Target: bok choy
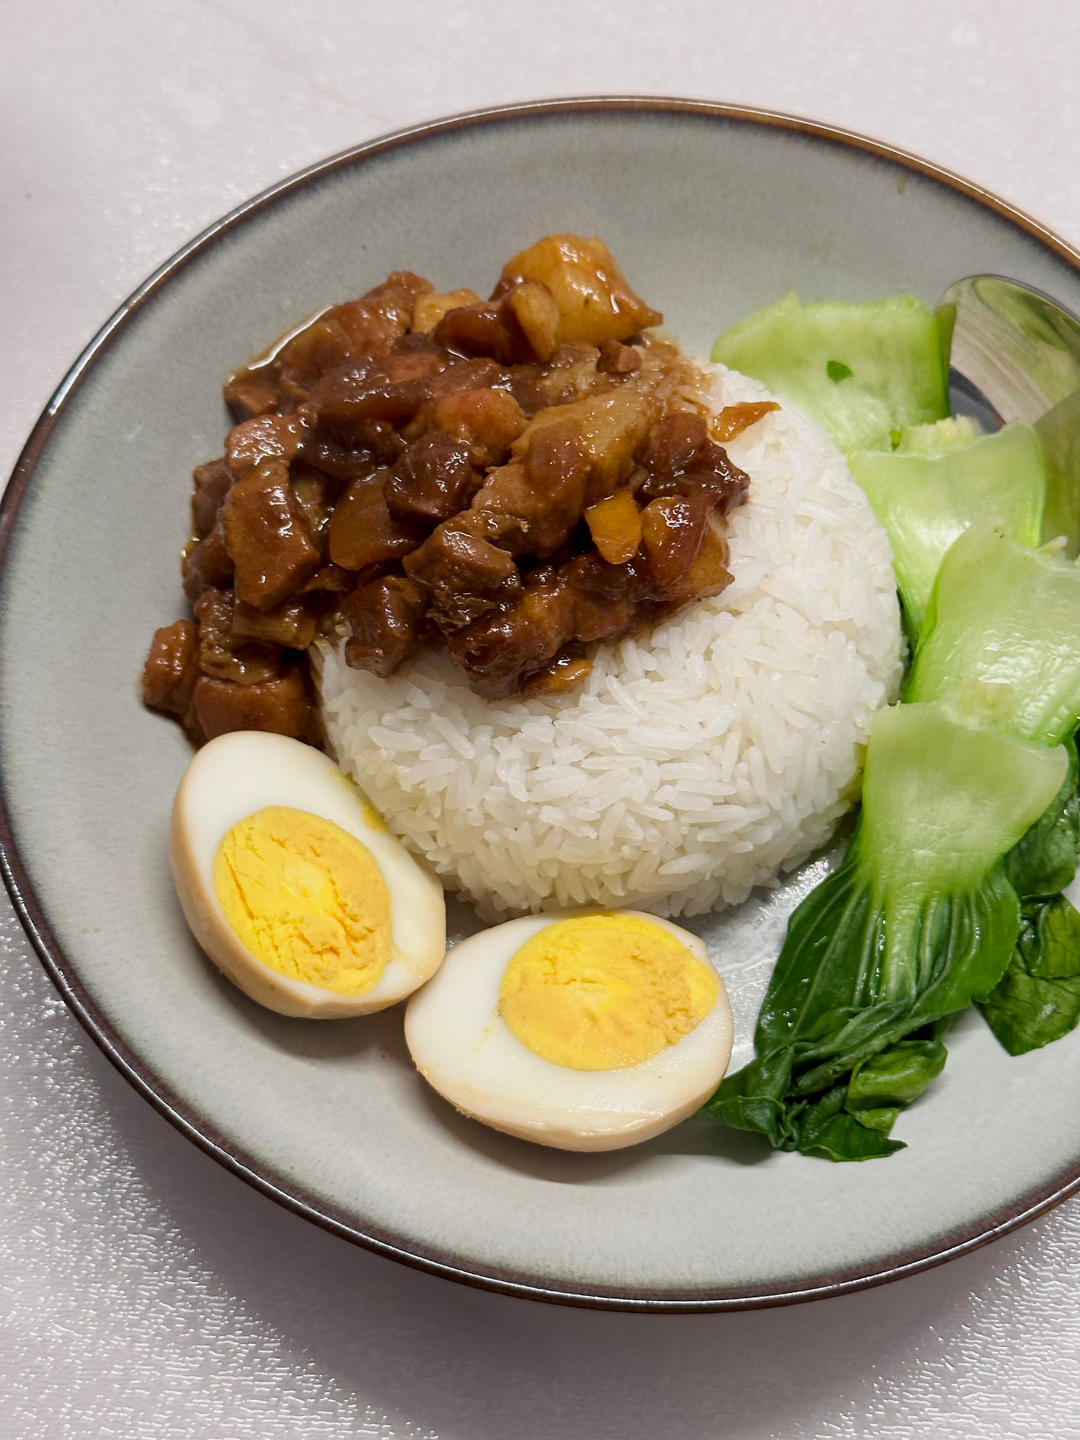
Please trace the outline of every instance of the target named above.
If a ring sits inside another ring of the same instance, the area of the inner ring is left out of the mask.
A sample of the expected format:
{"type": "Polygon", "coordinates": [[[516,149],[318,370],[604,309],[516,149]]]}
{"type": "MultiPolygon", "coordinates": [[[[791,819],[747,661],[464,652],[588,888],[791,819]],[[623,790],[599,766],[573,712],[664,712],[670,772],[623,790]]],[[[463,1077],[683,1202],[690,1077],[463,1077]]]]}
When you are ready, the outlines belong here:
{"type": "Polygon", "coordinates": [[[774,1146],[843,1159],[872,1158],[900,1148],[887,1135],[896,1111],[925,1088],[944,1062],[942,1021],[993,992],[1010,961],[1020,928],[1020,900],[1006,873],[1004,858],[1051,805],[1069,771],[1066,750],[1035,745],[992,728],[972,728],[940,703],[904,705],[878,712],[868,745],[861,817],[843,863],[795,910],[759,1016],[753,1062],[724,1081],[706,1111],[730,1126],[762,1132],[774,1146]]]}
{"type": "Polygon", "coordinates": [[[725,1080],[705,1110],[724,1124],[763,1134],[773,1146],[843,1160],[874,1158],[903,1147],[889,1134],[900,1111],[924,1091],[946,1063],[945,1036],[953,1015],[975,1003],[1006,1050],[1018,1054],[1057,1039],[1080,1021],[1080,915],[1061,892],[1075,876],[1080,845],[1080,774],[1075,743],[1080,713],[1080,567],[1064,557],[1080,540],[1071,530],[1053,546],[1033,548],[1063,529],[1049,498],[1046,456],[1034,430],[1015,424],[987,437],[934,399],[933,318],[905,296],[881,307],[805,306],[789,297],[720,337],[713,358],[748,371],[810,410],[838,441],[889,536],[914,657],[900,705],[877,715],[867,748],[861,813],[843,862],[794,912],[758,1018],[753,1061],[725,1080]],[[907,368],[885,375],[903,352],[907,368]]]}
{"type": "Polygon", "coordinates": [[[895,434],[904,428],[935,421],[948,416],[948,387],[943,338],[935,315],[914,296],[897,296],[864,304],[827,302],[803,305],[794,294],[759,310],[725,332],[717,339],[710,358],[762,381],[770,389],[799,403],[827,429],[840,449],[889,448],[895,434]]]}
{"type": "Polygon", "coordinates": [[[926,622],[904,690],[905,700],[949,699],[975,719],[1006,728],[1037,743],[1056,745],[1074,731],[1080,706],[1080,565],[1050,550],[1028,550],[990,522],[970,527],[950,549],[938,574],[926,622]]]}
{"type": "Polygon", "coordinates": [[[850,468],[890,538],[897,581],[910,638],[917,640],[940,563],[953,542],[972,524],[987,516],[997,521],[1007,533],[1027,547],[1039,544],[1046,491],[1045,461],[1037,434],[1029,426],[1012,424],[999,431],[940,449],[919,452],[912,441],[893,452],[858,451],[849,457],[850,468]]]}
{"type": "Polygon", "coordinates": [[[1080,1022],[1080,914],[1061,892],[1074,879],[1080,842],[1080,776],[1075,739],[1066,742],[1070,768],[1053,804],[1006,858],[1006,874],[1021,899],[1020,933],[1005,974],[980,1008],[993,1033],[1010,1054],[1017,1055],[1058,1040],[1080,1022]]]}

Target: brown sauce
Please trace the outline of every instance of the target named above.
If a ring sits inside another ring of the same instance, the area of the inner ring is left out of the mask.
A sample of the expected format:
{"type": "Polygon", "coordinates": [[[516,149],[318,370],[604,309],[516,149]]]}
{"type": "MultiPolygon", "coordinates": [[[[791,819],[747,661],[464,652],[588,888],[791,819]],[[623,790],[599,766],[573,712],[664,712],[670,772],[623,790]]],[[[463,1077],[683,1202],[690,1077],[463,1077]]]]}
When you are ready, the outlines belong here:
{"type": "Polygon", "coordinates": [[[558,693],[582,682],[594,649],[729,584],[726,515],[747,496],[748,479],[721,447],[773,407],[770,402],[729,407],[709,423],[699,400],[700,376],[676,348],[648,333],[663,317],[634,294],[602,241],[550,235],[509,261],[488,301],[467,290],[440,292],[411,272],[395,272],[367,295],[320,312],[226,382],[224,394],[237,422],[226,438],[224,456],[195,469],[192,507],[195,534],[183,562],[183,583],[195,615],[156,632],[144,672],[144,701],[178,718],[197,741],[239,727],[274,730],[317,742],[320,733],[307,652],[321,635],[343,636],[347,663],[386,677],[423,644],[442,645],[481,695],[558,693]]]}

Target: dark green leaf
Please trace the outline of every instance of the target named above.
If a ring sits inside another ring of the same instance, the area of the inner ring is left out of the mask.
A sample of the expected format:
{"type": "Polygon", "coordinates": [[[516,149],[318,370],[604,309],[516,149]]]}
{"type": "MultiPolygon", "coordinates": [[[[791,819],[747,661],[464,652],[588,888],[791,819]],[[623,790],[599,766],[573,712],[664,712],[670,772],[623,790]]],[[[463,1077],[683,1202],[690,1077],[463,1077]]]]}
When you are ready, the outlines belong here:
{"type": "Polygon", "coordinates": [[[1063,895],[1032,903],[1024,907],[1020,935],[1007,971],[981,1009],[996,1037],[1010,1054],[1018,1055],[1052,1042],[1072,1030],[1080,1019],[1080,915],[1063,895]]]}
{"type": "Polygon", "coordinates": [[[844,363],[831,358],[826,365],[826,372],[830,380],[835,383],[852,377],[853,373],[852,369],[844,363]]]}
{"type": "Polygon", "coordinates": [[[887,1135],[901,1109],[918,1098],[944,1067],[947,1053],[942,1037],[950,1022],[947,1018],[907,1039],[900,1041],[855,1067],[847,1091],[844,1108],[863,1125],[887,1135]]]}
{"type": "Polygon", "coordinates": [[[727,1077],[706,1107],[709,1115],[729,1127],[763,1134],[774,1148],[794,1149],[797,1134],[785,1098],[790,1080],[791,1066],[790,1054],[781,1053],[762,1060],[756,1058],[741,1070],[727,1077]]]}
{"type": "Polygon", "coordinates": [[[900,1142],[889,1140],[887,1133],[865,1125],[844,1110],[848,1086],[840,1084],[828,1091],[804,1110],[798,1118],[796,1148],[806,1154],[816,1155],[836,1161],[849,1161],[880,1158],[905,1147],[900,1142]]]}
{"type": "Polygon", "coordinates": [[[755,1060],[725,1081],[706,1112],[729,1127],[761,1133],[774,1148],[797,1151],[838,1161],[877,1158],[904,1147],[887,1138],[889,1126],[868,1123],[863,1115],[857,1119],[843,1110],[848,1087],[842,1083],[812,1100],[785,1098],[783,1079],[786,1061],[783,1057],[772,1057],[764,1062],[755,1060]]]}
{"type": "Polygon", "coordinates": [[[1069,756],[1069,770],[1056,797],[1045,813],[1010,851],[1005,860],[1006,874],[1022,901],[1055,895],[1070,884],[1076,873],[1078,850],[1080,846],[1080,774],[1075,738],[1064,742],[1069,756]]]}
{"type": "Polygon", "coordinates": [[[866,1128],[874,1130],[884,1136],[890,1135],[892,1128],[902,1111],[904,1107],[897,1105],[896,1106],[861,1109],[852,1116],[858,1123],[866,1128]]]}
{"type": "Polygon", "coordinates": [[[916,909],[889,912],[860,874],[858,830],[842,866],[804,899],[789,921],[787,937],[766,994],[755,1036],[758,1058],[723,1082],[705,1111],[728,1125],[764,1134],[774,1147],[853,1160],[891,1153],[900,1145],[885,1138],[899,1110],[920,1094],[945,1064],[942,1019],[989,995],[1008,963],[1019,925],[1019,905],[999,862],[974,891],[928,897],[916,909]],[[893,949],[911,956],[904,976],[885,964],[885,924],[891,927],[893,949]]]}

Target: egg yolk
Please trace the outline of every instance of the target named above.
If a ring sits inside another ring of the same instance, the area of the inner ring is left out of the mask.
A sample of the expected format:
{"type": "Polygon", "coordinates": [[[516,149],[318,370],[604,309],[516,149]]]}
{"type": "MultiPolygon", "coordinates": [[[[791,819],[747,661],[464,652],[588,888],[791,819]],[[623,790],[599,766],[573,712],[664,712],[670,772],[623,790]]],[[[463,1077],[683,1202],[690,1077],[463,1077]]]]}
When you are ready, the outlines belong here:
{"type": "Polygon", "coordinates": [[[576,917],[548,925],[519,948],[508,962],[500,985],[499,1012],[512,1033],[533,1052],[554,1064],[577,1070],[606,1070],[630,1067],[654,1056],[692,1031],[715,1005],[720,987],[715,972],[662,926],[639,918],[612,913],[576,917]]]}
{"type": "Polygon", "coordinates": [[[304,811],[278,806],[264,808],[235,824],[223,838],[214,858],[213,881],[217,899],[237,937],[261,962],[289,978],[341,994],[360,995],[376,986],[391,954],[391,916],[389,890],[374,857],[360,841],[330,821],[304,811]]]}

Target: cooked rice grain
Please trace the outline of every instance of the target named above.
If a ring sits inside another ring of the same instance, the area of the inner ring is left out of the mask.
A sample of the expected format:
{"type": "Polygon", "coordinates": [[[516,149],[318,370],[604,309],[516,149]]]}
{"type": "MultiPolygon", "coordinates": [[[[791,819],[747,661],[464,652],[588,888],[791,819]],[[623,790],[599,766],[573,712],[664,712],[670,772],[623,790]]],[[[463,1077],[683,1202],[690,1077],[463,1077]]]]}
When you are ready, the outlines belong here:
{"type": "MultiPolygon", "coordinates": [[[[329,741],[341,764],[363,788],[396,834],[487,917],[560,905],[633,906],[675,916],[736,904],[823,845],[855,795],[863,744],[875,709],[894,698],[900,675],[900,626],[888,543],[838,451],[815,424],[787,403],[726,448],[751,477],[749,500],[731,516],[731,585],[720,596],[690,606],[645,635],[600,648],[585,684],[563,697],[490,701],[479,698],[443,653],[429,648],[387,680],[346,667],[339,649],[324,650],[321,685],[329,741]]],[[[710,406],[768,397],[759,384],[717,366],[707,367],[710,406]]]]}

